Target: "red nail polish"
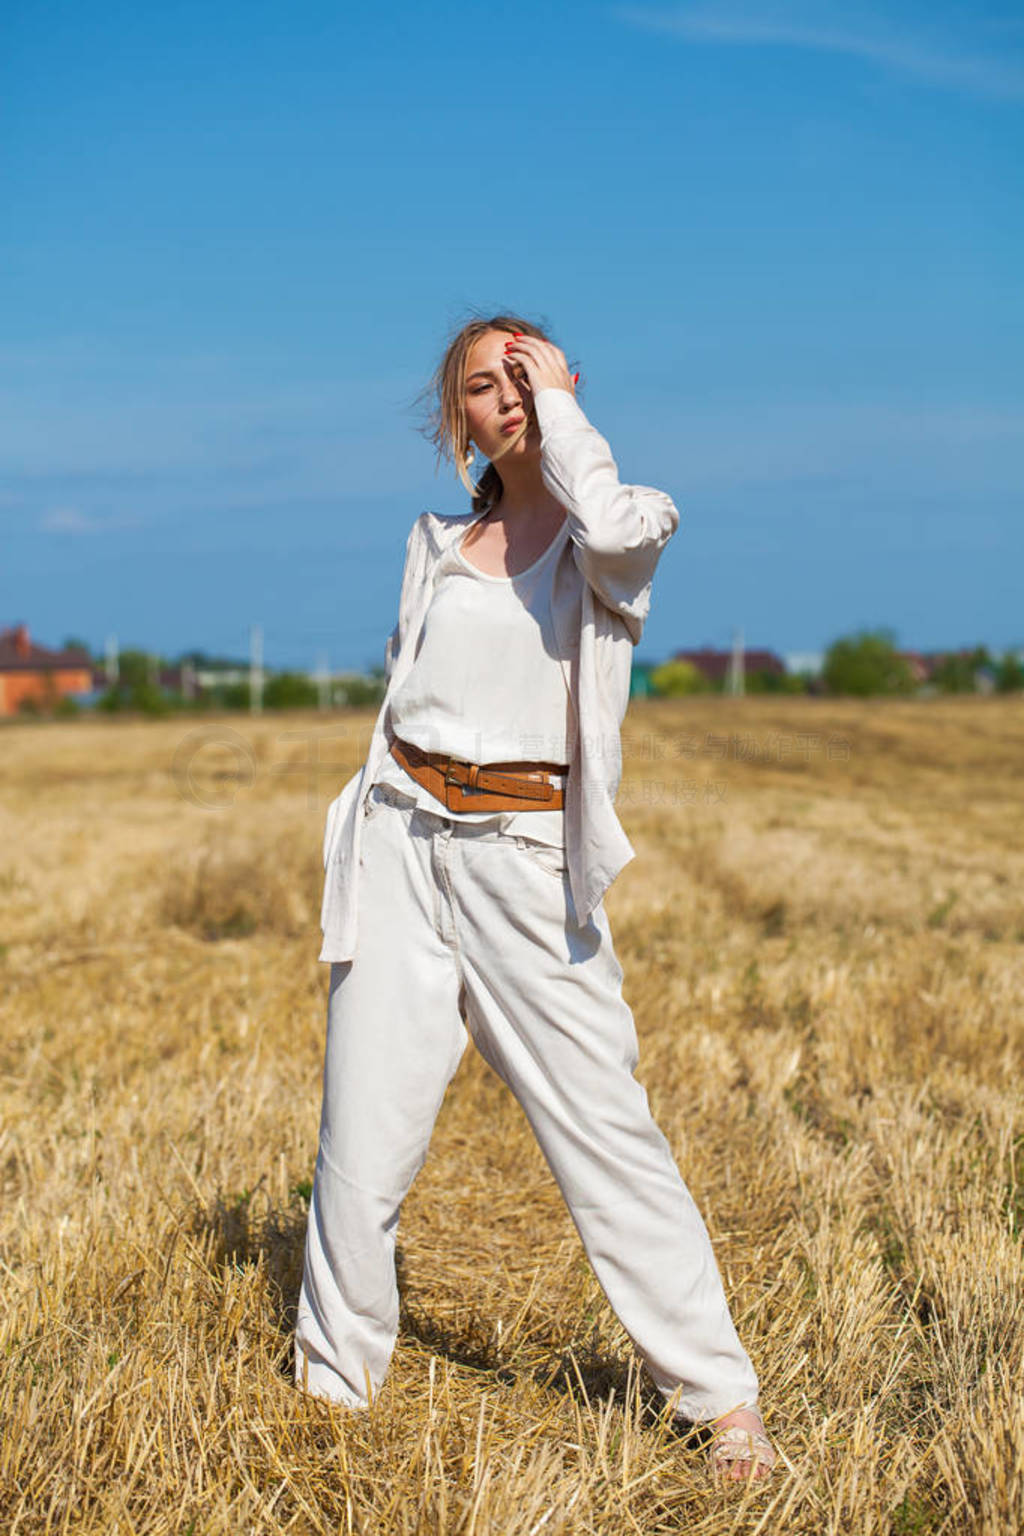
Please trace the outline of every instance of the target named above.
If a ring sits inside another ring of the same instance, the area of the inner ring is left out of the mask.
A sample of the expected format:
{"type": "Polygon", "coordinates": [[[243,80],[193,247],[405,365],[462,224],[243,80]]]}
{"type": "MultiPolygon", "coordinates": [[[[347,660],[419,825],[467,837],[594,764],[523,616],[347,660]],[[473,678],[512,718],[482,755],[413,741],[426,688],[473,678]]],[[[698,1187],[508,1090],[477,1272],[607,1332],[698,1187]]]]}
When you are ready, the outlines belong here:
{"type": "Polygon", "coordinates": [[[513,337],[516,339],[521,339],[525,333],[513,333],[513,337]]]}
{"type": "Polygon", "coordinates": [[[580,376],[579,372],[575,372],[573,376],[573,384],[577,384],[580,376]]]}

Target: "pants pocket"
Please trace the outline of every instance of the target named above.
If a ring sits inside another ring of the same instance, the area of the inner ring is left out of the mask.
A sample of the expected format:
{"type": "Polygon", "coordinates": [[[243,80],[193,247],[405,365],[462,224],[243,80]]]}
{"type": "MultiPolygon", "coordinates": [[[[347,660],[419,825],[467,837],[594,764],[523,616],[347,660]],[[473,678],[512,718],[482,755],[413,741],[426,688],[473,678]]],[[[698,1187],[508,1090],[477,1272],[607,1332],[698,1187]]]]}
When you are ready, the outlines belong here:
{"type": "Polygon", "coordinates": [[[369,820],[378,814],[382,807],[387,806],[408,809],[412,808],[415,802],[395,787],[385,782],[373,785],[364,803],[363,812],[364,820],[369,820]]]}
{"type": "Polygon", "coordinates": [[[516,836],[517,847],[525,853],[533,863],[555,879],[562,879],[567,873],[567,868],[564,849],[534,841],[526,837],[516,836]]]}

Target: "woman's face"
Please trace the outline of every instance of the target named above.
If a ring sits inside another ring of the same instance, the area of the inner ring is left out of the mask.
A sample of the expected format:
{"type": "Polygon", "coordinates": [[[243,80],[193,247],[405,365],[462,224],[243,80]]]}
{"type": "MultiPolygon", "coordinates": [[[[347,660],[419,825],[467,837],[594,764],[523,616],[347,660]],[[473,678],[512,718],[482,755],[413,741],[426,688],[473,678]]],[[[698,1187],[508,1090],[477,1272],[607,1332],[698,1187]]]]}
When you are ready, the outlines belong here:
{"type": "Polygon", "coordinates": [[[504,349],[510,333],[505,331],[488,331],[475,342],[467,357],[464,401],[469,438],[483,455],[491,461],[507,454],[517,457],[538,453],[540,448],[540,431],[533,408],[532,393],[522,364],[508,360],[504,349]],[[524,434],[519,431],[524,422],[529,423],[524,434]]]}

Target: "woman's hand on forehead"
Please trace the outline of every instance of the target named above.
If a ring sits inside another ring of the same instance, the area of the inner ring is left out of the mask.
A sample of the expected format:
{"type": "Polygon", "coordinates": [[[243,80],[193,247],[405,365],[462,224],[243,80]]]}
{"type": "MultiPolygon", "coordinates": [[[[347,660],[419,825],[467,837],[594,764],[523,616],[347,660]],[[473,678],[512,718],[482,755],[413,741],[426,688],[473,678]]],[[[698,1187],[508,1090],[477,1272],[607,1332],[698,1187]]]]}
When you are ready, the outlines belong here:
{"type": "Polygon", "coordinates": [[[542,389],[550,387],[560,388],[574,396],[578,375],[570,375],[564,352],[551,342],[541,338],[517,334],[505,343],[505,355],[510,361],[520,363],[526,374],[531,391],[534,396],[542,389]]]}

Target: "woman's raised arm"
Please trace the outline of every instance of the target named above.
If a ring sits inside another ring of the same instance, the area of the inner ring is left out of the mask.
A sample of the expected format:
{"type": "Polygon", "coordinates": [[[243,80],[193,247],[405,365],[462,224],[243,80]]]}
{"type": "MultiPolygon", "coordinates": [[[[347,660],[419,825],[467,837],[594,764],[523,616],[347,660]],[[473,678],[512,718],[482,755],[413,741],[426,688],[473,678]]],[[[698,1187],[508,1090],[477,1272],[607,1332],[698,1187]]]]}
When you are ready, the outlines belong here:
{"type": "Polygon", "coordinates": [[[662,550],[678,526],[680,515],[670,495],[650,487],[622,483],[608,442],[591,424],[577,401],[566,389],[546,386],[534,395],[534,405],[542,434],[541,467],[544,484],[567,510],[570,534],[578,550],[577,560],[586,579],[604,603],[625,618],[636,643],[649,609],[651,581],[662,550]]]}

